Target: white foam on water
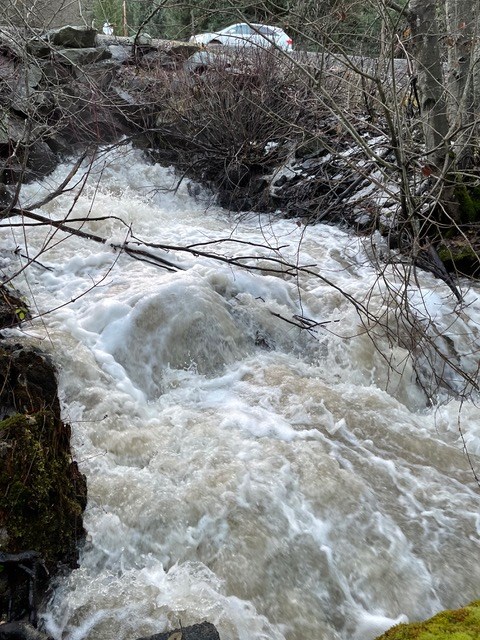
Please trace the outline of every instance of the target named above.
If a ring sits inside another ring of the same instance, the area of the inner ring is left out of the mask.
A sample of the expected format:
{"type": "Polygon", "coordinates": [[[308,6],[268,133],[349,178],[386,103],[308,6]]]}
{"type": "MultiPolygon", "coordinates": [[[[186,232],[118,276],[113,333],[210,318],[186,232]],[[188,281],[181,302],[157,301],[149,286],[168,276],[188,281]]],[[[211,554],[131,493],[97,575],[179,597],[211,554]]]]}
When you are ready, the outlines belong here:
{"type": "MultiPolygon", "coordinates": [[[[242,259],[260,270],[244,271],[234,265],[179,250],[157,251],[182,269],[174,273],[133,259],[110,247],[47,228],[28,228],[28,253],[41,263],[19,273],[14,284],[25,292],[38,316],[23,328],[27,339],[51,352],[57,364],[64,417],[72,424],[74,452],[88,481],[89,499],[85,520],[88,536],[79,569],[61,580],[43,616],[48,632],[58,639],[127,640],[206,619],[217,625],[222,640],[339,640],[372,638],[400,620],[421,618],[478,597],[479,494],[462,447],[465,442],[471,455],[480,455],[480,412],[473,402],[454,400],[429,408],[404,345],[400,322],[397,342],[389,344],[381,326],[371,326],[378,349],[340,288],[373,310],[383,309],[385,289],[361,242],[338,229],[320,225],[305,230],[292,221],[251,214],[239,220],[219,208],[191,198],[185,182],[172,194],[173,172],[144,161],[140,153],[126,148],[102,156],[82,193],[72,192],[46,205],[41,213],[62,220],[76,195],[79,199],[69,218],[117,216],[71,224],[121,244],[127,237],[176,247],[209,242],[208,250],[242,259]],[[280,261],[311,266],[296,278],[280,261]],[[312,333],[299,328],[302,317],[321,323],[312,333]]],[[[436,340],[475,376],[480,312],[476,288],[472,286],[459,310],[443,284],[424,274],[422,296],[413,287],[408,293],[421,321],[429,321],[436,340]]],[[[23,230],[15,229],[2,235],[2,270],[10,275],[24,265],[23,230]]],[[[27,185],[21,194],[25,205],[37,199],[70,171],[67,164],[39,185],[27,185]]],[[[461,384],[454,370],[448,372],[451,385],[461,384]]],[[[390,307],[390,327],[398,320],[390,307]]]]}

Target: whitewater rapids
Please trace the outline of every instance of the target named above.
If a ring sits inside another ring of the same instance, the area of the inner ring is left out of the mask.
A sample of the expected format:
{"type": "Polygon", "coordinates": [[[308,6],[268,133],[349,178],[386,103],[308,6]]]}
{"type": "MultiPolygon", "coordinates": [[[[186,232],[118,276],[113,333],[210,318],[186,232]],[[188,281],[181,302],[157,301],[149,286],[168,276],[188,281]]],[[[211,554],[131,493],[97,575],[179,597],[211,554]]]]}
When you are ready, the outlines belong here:
{"type": "MultiPolygon", "coordinates": [[[[346,232],[323,225],[306,228],[296,221],[253,214],[236,217],[200,198],[193,198],[185,181],[172,191],[177,179],[172,171],[147,162],[139,152],[125,147],[100,155],[85,179],[39,212],[108,239],[106,246],[46,226],[2,227],[0,269],[26,297],[34,319],[10,333],[50,352],[58,368],[63,417],[72,425],[74,455],[87,478],[89,495],[85,524],[88,534],[79,569],[59,581],[42,621],[56,640],[127,640],[206,620],[215,624],[223,640],[370,640],[396,622],[428,617],[442,608],[461,606],[480,596],[480,492],[463,450],[464,441],[475,464],[480,453],[480,411],[474,403],[437,394],[429,405],[401,342],[391,345],[377,327],[377,350],[367,335],[358,314],[339,289],[378,310],[382,308],[382,286],[366,245],[346,232]],[[132,258],[108,245],[132,241],[132,234],[141,241],[180,246],[202,243],[201,250],[239,257],[258,270],[250,271],[191,252],[151,250],[179,267],[175,273],[132,258]],[[296,277],[283,268],[271,270],[279,261],[310,266],[296,277]],[[312,333],[295,326],[295,316],[323,323],[312,333]]],[[[476,287],[464,288],[465,304],[460,312],[444,284],[425,273],[420,294],[412,289],[412,301],[427,313],[439,336],[447,336],[459,360],[474,372],[478,362],[480,306],[476,287]]],[[[41,183],[25,186],[21,196],[25,209],[61,182],[72,167],[66,164],[41,183]]]]}

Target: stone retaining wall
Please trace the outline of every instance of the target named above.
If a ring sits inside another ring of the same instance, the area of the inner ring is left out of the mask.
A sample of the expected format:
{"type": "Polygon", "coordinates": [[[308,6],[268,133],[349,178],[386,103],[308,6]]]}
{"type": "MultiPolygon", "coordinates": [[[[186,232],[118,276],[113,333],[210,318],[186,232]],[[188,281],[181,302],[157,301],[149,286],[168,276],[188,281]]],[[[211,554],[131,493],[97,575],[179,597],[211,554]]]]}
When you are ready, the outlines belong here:
{"type": "Polygon", "coordinates": [[[93,0],[37,0],[33,2],[29,0],[2,0],[2,11],[1,20],[3,24],[12,24],[16,26],[23,26],[27,25],[32,28],[39,28],[46,29],[68,24],[79,25],[91,25],[93,17],[93,0]]]}

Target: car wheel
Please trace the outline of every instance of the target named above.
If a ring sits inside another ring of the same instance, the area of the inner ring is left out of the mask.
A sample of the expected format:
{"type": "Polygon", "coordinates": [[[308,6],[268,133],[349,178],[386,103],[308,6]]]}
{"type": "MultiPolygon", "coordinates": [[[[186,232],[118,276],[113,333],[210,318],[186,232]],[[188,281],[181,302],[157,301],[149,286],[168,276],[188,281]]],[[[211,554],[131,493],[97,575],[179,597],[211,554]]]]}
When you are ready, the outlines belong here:
{"type": "Polygon", "coordinates": [[[213,40],[208,43],[208,46],[218,46],[222,44],[219,40],[213,40]]]}

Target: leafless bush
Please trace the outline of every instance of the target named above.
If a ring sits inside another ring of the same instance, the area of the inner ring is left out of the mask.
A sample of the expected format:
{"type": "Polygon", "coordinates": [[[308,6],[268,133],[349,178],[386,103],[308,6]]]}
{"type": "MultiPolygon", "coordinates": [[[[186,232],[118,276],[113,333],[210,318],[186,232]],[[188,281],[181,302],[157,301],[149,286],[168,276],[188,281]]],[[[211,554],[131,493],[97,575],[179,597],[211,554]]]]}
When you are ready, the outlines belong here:
{"type": "Polygon", "coordinates": [[[293,68],[274,52],[258,50],[247,52],[219,50],[198,52],[182,70],[173,75],[164,73],[155,86],[154,100],[159,109],[153,114],[152,131],[157,157],[175,161],[176,166],[220,191],[220,201],[235,210],[253,206],[255,191],[261,188],[262,177],[285,160],[305,134],[322,115],[310,89],[302,84],[297,84],[293,68]]]}

